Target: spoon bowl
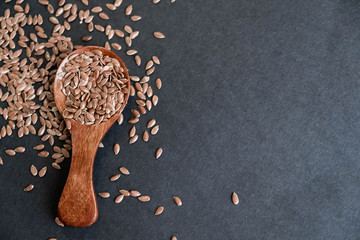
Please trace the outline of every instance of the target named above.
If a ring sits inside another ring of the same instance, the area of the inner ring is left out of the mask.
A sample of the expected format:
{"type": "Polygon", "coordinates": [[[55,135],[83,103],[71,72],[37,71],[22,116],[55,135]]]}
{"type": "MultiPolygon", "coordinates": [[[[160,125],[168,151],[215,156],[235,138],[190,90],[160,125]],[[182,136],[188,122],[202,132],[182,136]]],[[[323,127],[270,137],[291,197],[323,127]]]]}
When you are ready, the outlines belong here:
{"type": "Polygon", "coordinates": [[[109,56],[118,60],[121,66],[124,70],[124,77],[128,80],[126,84],[127,91],[124,95],[124,101],[120,109],[106,121],[99,124],[83,125],[70,118],[70,129],[72,145],[72,157],[71,164],[67,180],[62,193],[58,206],[58,216],[61,221],[68,226],[81,227],[89,226],[97,220],[98,216],[98,208],[93,183],[93,166],[95,157],[99,144],[105,135],[124,109],[129,97],[130,83],[128,71],[125,65],[119,56],[111,51],[101,47],[93,46],[87,46],[74,51],[64,59],[58,68],[54,82],[54,96],[56,105],[61,115],[66,107],[65,101],[66,97],[61,90],[60,86],[62,79],[62,75],[65,64],[69,61],[69,57],[75,54],[80,54],[85,51],[100,50],[104,56],[109,56]]]}

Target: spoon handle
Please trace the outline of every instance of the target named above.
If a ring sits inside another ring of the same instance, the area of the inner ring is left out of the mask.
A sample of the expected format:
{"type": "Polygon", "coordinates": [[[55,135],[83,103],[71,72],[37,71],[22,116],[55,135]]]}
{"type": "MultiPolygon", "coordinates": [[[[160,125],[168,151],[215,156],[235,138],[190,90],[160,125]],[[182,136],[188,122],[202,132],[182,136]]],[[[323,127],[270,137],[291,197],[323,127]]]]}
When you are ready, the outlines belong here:
{"type": "Polygon", "coordinates": [[[96,126],[80,126],[76,123],[72,125],[71,133],[72,145],[72,157],[70,169],[67,180],[58,205],[58,216],[63,223],[70,226],[79,227],[84,227],[89,226],[97,220],[98,216],[98,208],[93,183],[93,165],[98,146],[103,136],[99,136],[99,132],[96,126]]]}

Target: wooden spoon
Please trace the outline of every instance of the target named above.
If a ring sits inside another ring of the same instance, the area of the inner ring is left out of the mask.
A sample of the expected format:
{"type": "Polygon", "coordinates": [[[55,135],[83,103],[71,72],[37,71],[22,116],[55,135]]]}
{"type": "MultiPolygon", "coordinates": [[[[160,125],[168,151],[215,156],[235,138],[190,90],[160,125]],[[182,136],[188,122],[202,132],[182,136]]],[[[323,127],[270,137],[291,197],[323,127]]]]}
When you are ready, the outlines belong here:
{"type": "MultiPolygon", "coordinates": [[[[84,227],[89,226],[97,220],[98,216],[98,208],[93,183],[93,166],[95,157],[99,144],[109,129],[118,118],[127,103],[129,95],[129,90],[124,97],[124,103],[117,113],[112,116],[108,121],[99,124],[87,125],[82,125],[71,119],[71,129],[70,129],[72,145],[72,157],[71,164],[67,180],[58,205],[58,216],[63,223],[70,226],[79,227],[84,227]]],[[[54,94],[56,106],[61,114],[66,107],[65,103],[66,97],[60,89],[61,74],[63,67],[71,54],[63,60],[57,72],[54,82],[54,94]]],[[[101,47],[89,46],[75,50],[72,54],[80,54],[85,51],[90,51],[96,49],[102,51],[103,54],[117,59],[124,70],[125,77],[129,79],[128,70],[120,57],[111,51],[101,47]]],[[[130,79],[127,84],[127,87],[130,91],[130,79]]]]}

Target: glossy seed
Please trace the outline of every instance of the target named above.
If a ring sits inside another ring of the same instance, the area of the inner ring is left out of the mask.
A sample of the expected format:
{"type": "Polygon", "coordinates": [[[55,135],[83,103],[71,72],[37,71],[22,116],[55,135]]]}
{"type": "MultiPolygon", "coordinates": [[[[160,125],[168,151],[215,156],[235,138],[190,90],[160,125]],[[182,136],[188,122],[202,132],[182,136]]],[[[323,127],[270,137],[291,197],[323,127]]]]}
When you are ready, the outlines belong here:
{"type": "Polygon", "coordinates": [[[152,119],[148,122],[147,127],[148,128],[152,128],[154,125],[155,127],[156,121],[155,119],[152,119]]]}
{"type": "Polygon", "coordinates": [[[119,144],[115,144],[114,147],[113,152],[114,150],[115,155],[118,155],[120,151],[120,145],[119,144]]]}
{"type": "Polygon", "coordinates": [[[130,196],[130,192],[126,190],[121,189],[123,190],[119,190],[120,193],[125,196],[128,197],[130,196]]]}
{"type": "Polygon", "coordinates": [[[126,7],[125,12],[126,15],[130,15],[132,13],[133,7],[132,5],[128,5],[130,6],[126,7]]]}
{"type": "Polygon", "coordinates": [[[39,173],[38,172],[37,168],[33,165],[31,165],[30,170],[31,174],[34,176],[35,176],[39,173]]]}
{"type": "Polygon", "coordinates": [[[158,148],[156,151],[155,155],[156,159],[160,158],[161,154],[162,156],[163,150],[162,148],[158,148]]]}
{"type": "Polygon", "coordinates": [[[156,81],[156,85],[158,89],[161,89],[162,85],[162,82],[160,78],[157,78],[156,81]]]}
{"type": "Polygon", "coordinates": [[[134,135],[134,136],[130,138],[129,143],[130,144],[131,144],[135,143],[138,139],[138,135],[134,135]]]}
{"type": "Polygon", "coordinates": [[[10,156],[13,156],[17,153],[15,151],[11,149],[7,149],[6,151],[5,149],[5,153],[10,156]]]}
{"type": "Polygon", "coordinates": [[[40,178],[41,176],[41,178],[44,177],[47,171],[47,167],[46,166],[42,168],[39,172],[38,174],[40,178]]]}
{"type": "Polygon", "coordinates": [[[138,191],[136,190],[131,190],[130,192],[130,196],[134,197],[138,197],[142,194],[138,191]]]}
{"type": "Polygon", "coordinates": [[[145,196],[147,195],[138,197],[138,200],[142,202],[146,202],[150,201],[150,196],[145,196]]]}
{"type": "Polygon", "coordinates": [[[118,174],[114,175],[110,177],[110,181],[113,181],[111,182],[116,181],[120,178],[121,174],[118,174]]]}
{"type": "Polygon", "coordinates": [[[131,137],[135,136],[136,132],[136,127],[134,126],[130,129],[129,133],[129,137],[131,137]]]}
{"type": "Polygon", "coordinates": [[[49,156],[49,152],[45,151],[42,151],[38,153],[38,156],[41,157],[48,157],[49,156]]]}
{"type": "Polygon", "coordinates": [[[232,194],[232,201],[234,205],[238,205],[239,203],[239,199],[238,195],[234,192],[232,194]]]}
{"type": "Polygon", "coordinates": [[[64,225],[57,216],[55,219],[56,224],[62,227],[64,227],[64,225]]]}
{"type": "Polygon", "coordinates": [[[115,198],[114,202],[115,200],[115,203],[119,203],[123,201],[124,197],[124,195],[119,195],[115,198]]]}
{"type": "Polygon", "coordinates": [[[127,168],[123,167],[120,167],[119,170],[122,174],[127,175],[131,174],[130,173],[127,168]]]}
{"type": "Polygon", "coordinates": [[[147,130],[145,130],[143,134],[143,141],[146,142],[149,140],[149,134],[147,130]]]}
{"type": "Polygon", "coordinates": [[[173,199],[176,205],[178,206],[182,206],[182,202],[180,198],[176,196],[173,196],[173,199]]]}
{"type": "Polygon", "coordinates": [[[110,197],[110,193],[108,192],[102,192],[98,193],[99,196],[103,198],[107,198],[110,197]]]}
{"type": "Polygon", "coordinates": [[[157,125],[153,127],[150,132],[152,135],[156,135],[158,133],[159,129],[159,125],[157,125]]]}
{"type": "Polygon", "coordinates": [[[163,213],[164,209],[164,207],[163,206],[159,206],[156,210],[154,214],[155,215],[157,216],[163,213]]]}
{"type": "Polygon", "coordinates": [[[34,186],[35,185],[31,184],[27,186],[24,190],[25,192],[29,192],[29,191],[33,190],[34,186]]]}
{"type": "Polygon", "coordinates": [[[82,37],[82,41],[90,41],[92,38],[92,36],[91,36],[87,35],[89,36],[84,36],[82,37]]]}
{"type": "Polygon", "coordinates": [[[165,38],[165,35],[163,33],[159,32],[154,32],[153,34],[155,37],[160,39],[165,38]]]}
{"type": "Polygon", "coordinates": [[[16,149],[15,147],[15,152],[21,153],[25,152],[25,147],[17,147],[16,149]]]}

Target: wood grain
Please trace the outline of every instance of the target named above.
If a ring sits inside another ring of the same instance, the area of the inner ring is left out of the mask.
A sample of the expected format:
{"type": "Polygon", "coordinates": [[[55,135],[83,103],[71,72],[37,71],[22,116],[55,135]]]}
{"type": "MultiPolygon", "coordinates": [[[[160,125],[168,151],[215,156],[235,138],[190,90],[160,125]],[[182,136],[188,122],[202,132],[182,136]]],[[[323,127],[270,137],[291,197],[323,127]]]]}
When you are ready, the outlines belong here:
{"type": "MultiPolygon", "coordinates": [[[[70,129],[72,144],[72,157],[70,169],[66,183],[58,205],[58,216],[65,225],[77,227],[84,227],[89,226],[97,220],[98,216],[98,208],[93,183],[93,169],[94,161],[99,144],[106,133],[119,116],[127,102],[129,95],[127,92],[124,98],[124,103],[120,110],[107,121],[100,124],[88,125],[82,125],[71,119],[71,131],[70,129]]],[[[65,101],[66,97],[61,91],[59,87],[61,79],[58,77],[64,64],[69,60],[65,57],[59,68],[54,83],[54,95],[57,108],[62,113],[65,108],[65,101]]],[[[79,54],[84,51],[90,51],[94,49],[98,49],[102,51],[104,55],[107,55],[117,59],[124,69],[125,78],[129,79],[128,71],[122,60],[114,53],[104,48],[92,46],[88,46],[74,51],[72,54],[79,54]]],[[[128,81],[127,88],[129,89],[130,85],[130,81],[128,81]]]]}

